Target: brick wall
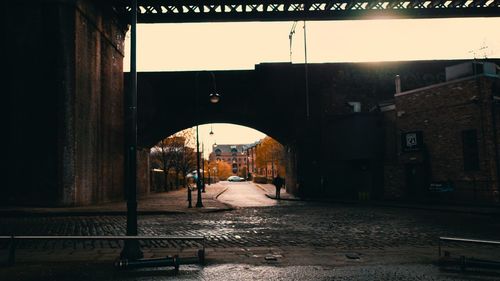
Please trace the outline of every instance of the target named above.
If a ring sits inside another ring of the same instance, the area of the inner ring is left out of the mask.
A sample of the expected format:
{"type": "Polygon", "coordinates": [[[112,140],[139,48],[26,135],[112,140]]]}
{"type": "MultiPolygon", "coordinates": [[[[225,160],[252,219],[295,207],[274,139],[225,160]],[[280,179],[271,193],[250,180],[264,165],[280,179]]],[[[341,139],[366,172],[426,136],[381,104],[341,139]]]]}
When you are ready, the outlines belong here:
{"type": "Polygon", "coordinates": [[[8,156],[9,170],[9,182],[0,200],[12,205],[59,205],[64,206],[81,205],[123,199],[123,67],[125,26],[117,21],[112,11],[93,1],[71,1],[6,1],[6,11],[24,11],[20,13],[6,13],[5,21],[8,41],[6,67],[9,71],[5,89],[9,96],[8,111],[9,143],[10,151],[8,156]]]}
{"type": "Polygon", "coordinates": [[[69,200],[64,198],[62,205],[83,205],[114,200],[123,198],[123,160],[123,79],[124,31],[114,18],[108,15],[96,5],[85,1],[78,1],[71,13],[74,21],[74,77],[68,77],[74,80],[74,90],[67,94],[74,95],[73,129],[74,135],[69,135],[74,141],[72,145],[74,176],[73,187],[75,196],[69,200]]]}
{"type": "MultiPolygon", "coordinates": [[[[396,123],[400,132],[417,131],[423,131],[424,152],[413,153],[416,158],[427,159],[430,182],[452,182],[456,191],[452,194],[441,195],[448,199],[457,200],[471,199],[471,195],[478,200],[493,200],[492,195],[496,187],[496,163],[494,147],[491,109],[492,105],[492,88],[496,78],[480,77],[474,77],[439,84],[395,95],[396,115],[396,123]],[[471,129],[477,130],[479,154],[479,171],[464,171],[464,165],[462,131],[471,129]]],[[[412,159],[411,153],[405,153],[400,150],[399,160],[403,165],[412,159]]]]}

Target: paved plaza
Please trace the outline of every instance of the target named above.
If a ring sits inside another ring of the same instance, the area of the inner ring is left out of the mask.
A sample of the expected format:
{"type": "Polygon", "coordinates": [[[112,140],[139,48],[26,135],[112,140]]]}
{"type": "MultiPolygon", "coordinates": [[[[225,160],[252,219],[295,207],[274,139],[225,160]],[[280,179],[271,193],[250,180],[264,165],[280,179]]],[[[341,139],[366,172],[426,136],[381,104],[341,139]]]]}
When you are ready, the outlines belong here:
{"type": "MultiPolygon", "coordinates": [[[[224,194],[230,194],[227,188],[259,188],[268,199],[272,197],[269,186],[250,187],[246,185],[234,186],[221,184],[204,194],[221,209],[202,210],[195,208],[185,211],[168,212],[164,209],[157,207],[139,216],[139,235],[206,236],[205,244],[207,261],[205,266],[192,265],[181,267],[180,275],[171,276],[168,270],[141,269],[126,273],[113,270],[112,263],[121,253],[122,241],[88,241],[84,242],[62,241],[48,241],[42,242],[24,241],[17,244],[16,266],[1,268],[8,280],[31,280],[35,271],[47,275],[47,280],[64,280],[73,273],[81,272],[87,279],[112,280],[205,280],[330,280],[471,280],[469,276],[453,267],[447,272],[436,266],[438,258],[438,237],[443,236],[498,240],[500,225],[497,214],[473,214],[461,211],[376,206],[365,204],[333,203],[304,201],[283,195],[291,200],[273,200],[272,205],[263,207],[241,207],[229,205],[221,201],[224,194]],[[363,279],[371,275],[376,279],[363,279]],[[235,270],[240,278],[234,278],[235,270]]],[[[0,220],[0,235],[125,235],[126,217],[122,214],[76,213],[44,214],[40,211],[25,215],[14,214],[10,209],[10,215],[4,215],[0,220]]],[[[140,244],[146,258],[164,257],[168,255],[193,256],[202,245],[195,241],[147,241],[140,244]]],[[[500,259],[498,248],[486,246],[473,247],[459,244],[443,245],[451,254],[500,259]]],[[[500,280],[500,275],[490,272],[486,274],[474,275],[475,280],[500,280]]],[[[1,258],[7,258],[8,243],[0,243],[1,258]]]]}

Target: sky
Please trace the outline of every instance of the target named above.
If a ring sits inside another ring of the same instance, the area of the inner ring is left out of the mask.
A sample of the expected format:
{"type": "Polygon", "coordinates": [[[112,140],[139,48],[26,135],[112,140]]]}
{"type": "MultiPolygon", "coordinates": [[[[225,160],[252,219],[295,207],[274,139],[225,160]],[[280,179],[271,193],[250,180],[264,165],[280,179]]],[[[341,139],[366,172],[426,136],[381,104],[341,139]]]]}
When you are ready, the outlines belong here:
{"type": "MultiPolygon", "coordinates": [[[[294,22],[209,23],[161,24],[140,24],[137,28],[137,71],[235,70],[242,69],[253,69],[256,64],[267,62],[283,62],[304,63],[305,58],[304,45],[307,41],[307,63],[339,62],[389,61],[408,60],[500,58],[500,18],[421,19],[403,20],[312,21],[306,23],[306,41],[304,39],[303,22],[298,22],[290,45],[289,35],[294,22]]],[[[238,143],[252,143],[265,135],[255,130],[246,130],[228,125],[217,124],[214,128],[214,137],[219,144],[238,143]]],[[[129,71],[130,61],[130,35],[127,34],[125,52],[124,71],[129,71]]],[[[211,142],[209,137],[210,125],[200,127],[200,139],[207,143],[211,142]]]]}
{"type": "MultiPolygon", "coordinates": [[[[307,21],[307,55],[309,63],[332,62],[347,62],[437,59],[454,59],[490,57],[500,57],[500,18],[476,18],[397,20],[307,21]]],[[[249,23],[200,23],[178,24],[139,24],[137,32],[137,61],[138,71],[216,70],[241,69],[253,69],[255,64],[263,62],[290,62],[290,43],[289,36],[293,22],[251,22],[249,23]]],[[[304,47],[303,22],[298,22],[292,41],[292,63],[304,63],[304,47]]],[[[124,63],[125,72],[129,70],[129,60],[126,56],[124,63]]],[[[129,52],[129,35],[127,35],[126,52],[129,52]]]]}
{"type": "Polygon", "coordinates": [[[200,145],[200,150],[202,150],[202,142],[205,150],[203,155],[207,158],[212,149],[212,144],[249,144],[261,139],[265,137],[265,134],[257,130],[247,127],[234,124],[224,123],[216,123],[214,124],[206,124],[200,125],[198,129],[198,133],[200,145]],[[210,131],[214,132],[210,135],[210,131]]]}

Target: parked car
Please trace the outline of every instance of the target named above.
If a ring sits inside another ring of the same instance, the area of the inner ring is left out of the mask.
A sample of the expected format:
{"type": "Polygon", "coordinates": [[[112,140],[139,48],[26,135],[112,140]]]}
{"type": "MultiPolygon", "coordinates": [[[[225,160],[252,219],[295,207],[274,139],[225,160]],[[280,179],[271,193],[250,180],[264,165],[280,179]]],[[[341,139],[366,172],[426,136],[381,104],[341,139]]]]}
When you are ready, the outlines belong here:
{"type": "Polygon", "coordinates": [[[241,177],[237,176],[231,176],[227,178],[227,181],[234,182],[238,182],[245,181],[245,179],[241,177]]]}

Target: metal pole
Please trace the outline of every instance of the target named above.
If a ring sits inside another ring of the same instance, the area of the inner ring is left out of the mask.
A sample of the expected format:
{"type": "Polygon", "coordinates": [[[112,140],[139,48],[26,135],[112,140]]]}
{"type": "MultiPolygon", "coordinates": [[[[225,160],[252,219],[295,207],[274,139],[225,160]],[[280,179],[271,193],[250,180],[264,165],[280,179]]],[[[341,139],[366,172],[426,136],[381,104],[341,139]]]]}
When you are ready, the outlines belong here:
{"type": "Polygon", "coordinates": [[[211,185],[212,180],[211,177],[210,169],[210,165],[208,162],[208,185],[211,185]]]}
{"type": "Polygon", "coordinates": [[[197,178],[196,182],[197,190],[197,200],[196,207],[198,208],[203,207],[201,195],[201,187],[200,166],[200,161],[199,140],[199,128],[198,124],[199,120],[199,112],[198,95],[199,89],[198,91],[199,85],[198,86],[199,80],[199,72],[196,73],[195,86],[195,106],[196,114],[195,112],[197,126],[196,124],[196,146],[197,168],[197,178]]]}
{"type": "Polygon", "coordinates": [[[192,195],[190,183],[186,181],[187,189],[188,195],[187,193],[188,208],[192,208],[192,195]]]}
{"type": "Polygon", "coordinates": [[[305,91],[306,95],[305,99],[306,105],[306,115],[308,121],[310,116],[309,96],[309,84],[308,69],[307,50],[307,42],[306,27],[306,23],[305,19],[303,24],[304,34],[304,57],[305,77],[305,91]]]}
{"type": "MultiPolygon", "coordinates": [[[[125,169],[125,192],[127,196],[127,217],[126,234],[129,236],[137,235],[138,231],[137,222],[137,204],[136,173],[137,157],[136,153],[137,147],[137,86],[136,41],[137,13],[137,0],[132,0],[131,37],[130,79],[130,89],[125,99],[126,104],[125,121],[125,154],[126,158],[125,169]]],[[[137,240],[126,240],[120,257],[134,260],[144,257],[137,240]]]]}
{"type": "Polygon", "coordinates": [[[199,138],[198,125],[196,125],[196,148],[197,154],[196,152],[197,158],[197,200],[196,207],[198,208],[203,207],[201,195],[201,185],[200,166],[200,159],[199,142],[199,138]]]}
{"type": "MultiPolygon", "coordinates": [[[[205,169],[205,161],[203,156],[202,161],[202,169],[201,167],[202,171],[202,191],[203,193],[207,192],[205,190],[205,173],[204,175],[205,169]]],[[[202,141],[202,153],[204,156],[204,144],[202,141]]]]}

